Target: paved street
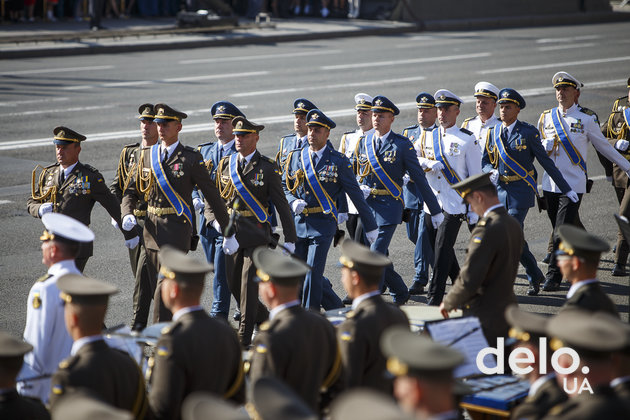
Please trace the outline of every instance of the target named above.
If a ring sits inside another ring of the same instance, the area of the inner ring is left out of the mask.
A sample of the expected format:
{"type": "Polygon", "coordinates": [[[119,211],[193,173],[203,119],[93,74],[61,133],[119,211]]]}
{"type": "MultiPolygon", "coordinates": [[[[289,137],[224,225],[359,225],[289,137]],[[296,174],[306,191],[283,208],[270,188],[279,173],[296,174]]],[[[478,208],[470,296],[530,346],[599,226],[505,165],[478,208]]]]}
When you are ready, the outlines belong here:
{"type": "MultiPolygon", "coordinates": [[[[474,114],[473,86],[482,79],[501,87],[512,87],[520,91],[528,102],[519,119],[535,124],[542,111],[557,105],[550,79],[554,73],[563,69],[586,83],[579,102],[606,119],[613,99],[628,93],[626,86],[630,65],[629,23],[463,32],[422,33],[236,47],[0,61],[0,230],[4,240],[0,242],[0,328],[19,335],[24,327],[28,289],[47,270],[42,264],[39,237],[44,226],[25,211],[33,166],[55,162],[51,129],[62,124],[88,136],[82,146],[81,161],[96,166],[110,183],[123,145],[138,141],[137,107],[143,102],[164,102],[189,114],[180,140],[191,147],[213,139],[210,105],[219,99],[234,102],[252,120],[265,125],[258,148],[265,154],[274,157],[280,136],[292,132],[292,100],[306,96],[338,123],[330,138],[336,146],[343,132],[354,128],[353,96],[360,91],[387,96],[402,108],[393,128],[398,132],[415,122],[415,95],[421,91],[435,92],[439,88],[447,88],[465,99],[458,122],[474,114]]],[[[114,297],[107,319],[107,326],[130,322],[133,282],[122,235],[110,226],[108,214],[97,204],[92,216],[92,228],[98,236],[85,274],[117,284],[122,292],[114,297]]],[[[588,158],[589,176],[596,181],[592,192],[583,199],[581,215],[587,229],[605,238],[612,245],[616,237],[616,226],[612,214],[618,210],[612,186],[607,183],[592,147],[588,158]]],[[[532,209],[526,221],[525,235],[537,260],[544,257],[551,225],[545,214],[532,209]]],[[[527,284],[522,267],[515,289],[526,309],[552,314],[563,301],[568,288],[534,297],[524,296],[527,284]]],[[[611,277],[613,253],[605,253],[599,276],[627,320],[628,306],[628,279],[611,277]]],[[[396,268],[409,284],[413,273],[413,249],[401,224],[390,250],[396,268]]],[[[339,253],[335,248],[330,254],[325,274],[331,279],[338,294],[343,295],[336,266],[339,253]]],[[[462,264],[469,232],[463,227],[456,246],[457,257],[462,264]]],[[[423,304],[425,296],[414,297],[415,304],[423,304]]],[[[204,297],[209,304],[211,291],[209,287],[204,297]]],[[[202,259],[201,249],[194,254],[202,259]]]]}

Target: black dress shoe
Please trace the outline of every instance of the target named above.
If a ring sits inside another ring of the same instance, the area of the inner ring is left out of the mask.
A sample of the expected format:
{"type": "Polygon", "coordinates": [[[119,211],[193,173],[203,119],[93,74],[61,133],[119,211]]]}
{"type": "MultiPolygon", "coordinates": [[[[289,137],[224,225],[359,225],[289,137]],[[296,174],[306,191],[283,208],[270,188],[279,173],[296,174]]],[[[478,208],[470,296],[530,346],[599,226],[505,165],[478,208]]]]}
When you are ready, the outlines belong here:
{"type": "Polygon", "coordinates": [[[405,305],[408,301],[410,297],[410,294],[408,293],[405,298],[401,299],[396,299],[392,302],[397,306],[400,306],[405,305]]]}
{"type": "Polygon", "coordinates": [[[380,291],[381,294],[385,294],[387,289],[387,286],[383,285],[380,291]]]}
{"type": "Polygon", "coordinates": [[[539,288],[540,280],[537,280],[530,283],[527,291],[527,295],[529,296],[533,296],[538,295],[539,291],[539,288]]]}
{"type": "Polygon", "coordinates": [[[345,305],[351,305],[353,300],[353,299],[347,295],[343,298],[342,303],[345,305]]]}
{"type": "Polygon", "coordinates": [[[625,265],[619,264],[615,264],[615,265],[612,271],[612,276],[620,277],[624,277],[628,275],[628,274],[625,268],[625,265]]]}
{"type": "Polygon", "coordinates": [[[550,262],[551,257],[551,253],[548,253],[542,261],[542,263],[549,264],[550,262]]]}
{"type": "Polygon", "coordinates": [[[238,310],[234,312],[233,316],[233,320],[236,321],[240,321],[241,317],[241,313],[240,310],[238,310]]]}
{"type": "Polygon", "coordinates": [[[410,296],[411,295],[420,295],[425,293],[424,286],[417,281],[414,281],[412,285],[409,289],[410,296]]]}
{"type": "Polygon", "coordinates": [[[560,290],[560,283],[550,280],[546,280],[542,288],[543,291],[556,291],[560,290]]]}

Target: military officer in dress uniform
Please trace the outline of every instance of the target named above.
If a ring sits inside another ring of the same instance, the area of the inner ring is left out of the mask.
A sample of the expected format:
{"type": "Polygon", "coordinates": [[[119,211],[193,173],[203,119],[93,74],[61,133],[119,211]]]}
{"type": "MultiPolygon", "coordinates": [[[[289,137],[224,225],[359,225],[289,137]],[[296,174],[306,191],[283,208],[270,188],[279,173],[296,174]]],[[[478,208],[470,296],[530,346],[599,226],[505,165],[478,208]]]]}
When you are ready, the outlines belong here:
{"type": "Polygon", "coordinates": [[[610,385],[618,396],[626,401],[630,401],[630,326],[624,323],[625,329],[626,344],[620,351],[613,353],[613,361],[615,366],[614,377],[610,384],[610,385]]]}
{"type": "Polygon", "coordinates": [[[276,157],[276,162],[281,172],[284,171],[285,164],[288,153],[295,149],[300,149],[308,144],[307,136],[308,130],[306,124],[306,116],[309,111],[318,107],[315,104],[308,100],[303,98],[299,98],[294,101],[293,107],[294,125],[295,133],[287,135],[281,138],[276,157]]]}
{"type": "Polygon", "coordinates": [[[392,380],[384,377],[386,361],[379,346],[379,340],[384,330],[393,325],[399,325],[408,328],[409,324],[405,313],[395,306],[384,301],[380,295],[380,282],[384,271],[391,263],[389,258],[349,239],[343,242],[341,248],[342,254],[340,258],[342,283],[349,296],[353,299],[351,311],[347,313],[347,319],[337,327],[337,335],[342,357],[346,387],[367,387],[391,395],[393,391],[392,380]]]}
{"type": "MultiPolygon", "coordinates": [[[[527,105],[524,99],[515,89],[505,88],[499,92],[499,99],[501,122],[490,130],[485,144],[482,161],[483,171],[491,173],[491,180],[496,185],[501,203],[508,209],[508,213],[517,219],[522,227],[529,208],[535,205],[534,197],[538,197],[537,184],[537,175],[534,163],[535,158],[568,198],[577,203],[578,195],[567,183],[558,169],[545,152],[540,141],[540,134],[534,126],[517,119],[520,112],[527,105]]],[[[545,278],[538,266],[535,258],[529,250],[527,242],[524,242],[521,263],[526,271],[529,286],[527,295],[537,295],[539,291],[539,282],[545,278]]]]}
{"type": "MultiPolygon", "coordinates": [[[[213,299],[210,315],[214,317],[218,316],[227,319],[230,307],[231,294],[227,281],[225,266],[225,255],[222,248],[223,236],[217,220],[207,221],[203,213],[204,205],[203,196],[197,188],[193,192],[193,203],[195,210],[200,213],[199,224],[198,228],[202,247],[208,261],[214,264],[213,299]]],[[[235,140],[231,120],[238,116],[246,116],[233,104],[226,101],[219,101],[212,105],[211,112],[214,123],[214,132],[218,142],[201,144],[197,148],[204,158],[204,162],[212,179],[216,182],[216,171],[221,158],[236,153],[235,140]]]]}
{"type": "Polygon", "coordinates": [[[425,134],[418,145],[418,161],[426,173],[426,178],[444,213],[444,222],[436,229],[430,223],[424,223],[435,250],[432,275],[427,294],[428,304],[435,306],[440,304],[444,294],[447,278],[456,258],[453,248],[462,222],[467,219],[469,224],[474,225],[477,220],[477,215],[467,207],[459,193],[450,187],[470,176],[481,173],[481,153],[471,132],[455,125],[462,101],[458,96],[447,90],[441,88],[434,95],[438,112],[439,127],[425,134]]]}
{"type": "Polygon", "coordinates": [[[495,346],[497,337],[507,337],[508,325],[504,315],[507,306],[517,301],[513,289],[523,244],[523,232],[518,221],[508,214],[507,210],[499,201],[496,189],[490,180],[490,175],[486,173],[473,176],[453,185],[473,211],[479,215],[480,219],[472,231],[466,254],[466,260],[455,283],[440,305],[441,314],[447,319],[450,311],[457,308],[463,309],[464,315],[471,315],[479,318],[483,332],[490,346],[495,346]]]}
{"type": "Polygon", "coordinates": [[[46,420],[50,419],[50,415],[40,400],[35,398],[20,396],[16,389],[16,377],[22,366],[24,355],[32,351],[34,347],[26,342],[15,338],[3,331],[0,331],[0,418],[6,419],[27,420],[46,420]]]}
{"type": "MultiPolygon", "coordinates": [[[[238,152],[222,159],[219,164],[217,174],[221,196],[226,202],[236,229],[236,237],[241,247],[237,251],[223,245],[226,256],[226,268],[230,290],[240,305],[241,317],[238,335],[242,345],[246,348],[250,344],[254,326],[266,320],[268,315],[267,311],[258,298],[258,285],[254,280],[256,270],[252,261],[252,253],[256,247],[270,244],[271,232],[269,204],[273,204],[278,212],[282,225],[285,242],[284,246],[291,252],[295,251],[296,233],[291,210],[284,194],[281,177],[275,161],[261,154],[256,148],[259,140],[259,133],[265,127],[249,121],[243,117],[232,119],[233,131],[236,137],[235,145],[238,152]]],[[[205,212],[206,220],[215,220],[212,213],[207,206],[205,212]]]]}
{"type": "MultiPolygon", "coordinates": [[[[376,222],[359,186],[354,176],[350,162],[344,155],[328,146],[329,131],[336,127],[335,123],[320,110],[314,109],[307,114],[308,138],[309,146],[289,152],[283,176],[285,194],[295,216],[295,222],[298,239],[296,246],[296,255],[303,259],[312,268],[306,275],[303,287],[302,300],[303,306],[316,311],[320,310],[324,289],[330,288],[329,282],[323,278],[323,274],[329,249],[336,231],[339,215],[337,204],[344,194],[348,195],[359,213],[365,229],[368,240],[373,241],[378,234],[376,222]]],[[[338,307],[343,306],[340,300],[338,307]]],[[[335,293],[331,289],[328,293],[335,293]]]]}
{"type": "MultiPolygon", "coordinates": [[[[372,114],[371,110],[373,97],[365,93],[357,93],[355,99],[356,120],[358,128],[352,131],[345,132],[341,138],[339,149],[341,153],[345,154],[348,159],[352,159],[358,140],[369,132],[373,131],[372,122],[372,114]]],[[[351,200],[348,203],[348,219],[346,222],[346,226],[350,238],[360,242],[365,242],[364,236],[364,232],[358,212],[351,200]]]]}
{"type": "MultiPolygon", "coordinates": [[[[162,245],[168,244],[186,252],[190,250],[193,231],[193,209],[191,193],[196,185],[203,192],[206,201],[213,210],[217,221],[223,227],[227,226],[228,218],[224,203],[203,162],[203,157],[195,150],[181,143],[177,135],[182,128],[182,121],[187,115],[164,104],[156,104],[154,108],[160,142],[150,147],[141,149],[139,163],[124,193],[121,207],[123,216],[123,230],[131,230],[138,224],[134,212],[138,207],[138,203],[144,201],[148,204],[143,236],[147,257],[147,265],[151,281],[156,282],[154,298],[154,322],[170,321],[172,314],[162,305],[160,289],[161,282],[157,281],[159,266],[158,251],[162,245]]],[[[235,250],[238,246],[234,236],[223,240],[230,242],[235,250]]]]}
{"type": "MultiPolygon", "coordinates": [[[[89,227],[91,219],[91,213],[95,203],[99,202],[120,226],[121,216],[119,203],[106,186],[103,176],[92,166],[79,162],[80,144],[86,137],[66,127],[60,126],[53,129],[54,137],[53,142],[56,148],[57,163],[44,168],[36,182],[36,167],[33,171],[32,184],[32,193],[27,202],[27,209],[32,216],[41,218],[45,214],[51,212],[64,214],[74,218],[89,227]]],[[[76,259],[76,265],[82,272],[93,251],[92,242],[80,248],[80,253],[76,259]]],[[[123,232],[126,246],[131,249],[136,247],[140,238],[133,232],[123,232]]]]}
{"type": "Polygon", "coordinates": [[[163,300],[167,308],[173,312],[173,321],[169,326],[164,328],[156,346],[155,364],[151,378],[151,387],[149,396],[150,406],[155,419],[180,419],[183,400],[191,393],[201,391],[212,393],[239,404],[244,403],[244,376],[240,345],[234,331],[226,323],[208,316],[200,304],[206,275],[213,267],[205,262],[200,261],[166,244],[160,251],[160,259],[161,263],[160,276],[164,278],[162,288],[163,300]]]}
{"type": "Polygon", "coordinates": [[[280,379],[273,376],[266,376],[258,379],[252,386],[252,404],[258,417],[252,416],[261,420],[316,420],[320,418],[303,400],[302,398],[280,379]]]}
{"type": "MultiPolygon", "coordinates": [[[[155,113],[153,104],[147,103],[140,106],[138,110],[139,115],[142,143],[136,143],[125,146],[122,150],[114,179],[109,188],[119,201],[122,201],[123,193],[132,178],[132,174],[136,171],[139,163],[141,150],[152,146],[157,143],[158,138],[157,125],[154,121],[155,113]]],[[[129,250],[130,264],[135,277],[135,283],[133,297],[133,313],[131,325],[132,330],[140,331],[147,326],[150,305],[154,292],[152,285],[156,282],[151,282],[147,266],[145,244],[141,242],[138,246],[129,250]]],[[[134,212],[140,231],[144,226],[144,221],[146,217],[146,202],[140,200],[134,212]]]]}
{"type": "Polygon", "coordinates": [[[81,247],[92,243],[95,235],[87,226],[69,216],[57,213],[45,213],[42,218],[45,229],[41,237],[42,261],[48,268],[47,273],[38,279],[30,290],[27,303],[26,323],[23,338],[34,346],[33,351],[25,355],[24,364],[20,373],[20,379],[39,378],[32,381],[22,381],[18,389],[22,395],[35,397],[47,404],[50,391],[50,377],[62,360],[69,356],[72,345],[72,339],[66,330],[64,324],[63,302],[60,297],[57,282],[59,278],[67,274],[81,274],[75,263],[75,258],[80,252],[81,247]]]}
{"type": "Polygon", "coordinates": [[[264,247],[258,247],[253,254],[253,259],[257,272],[256,280],[260,285],[259,292],[262,299],[270,309],[269,321],[262,324],[253,342],[250,375],[253,384],[263,376],[273,376],[283,381],[301,397],[314,412],[320,412],[321,393],[336,383],[340,379],[341,361],[333,326],[322,315],[301,307],[298,298],[298,292],[308,268],[303,262],[264,247]]]}
{"type": "Polygon", "coordinates": [[[614,369],[611,354],[623,348],[627,343],[625,330],[626,326],[617,318],[609,314],[599,313],[595,315],[591,312],[578,309],[574,309],[561,312],[550,320],[547,327],[547,334],[550,338],[550,347],[554,351],[566,346],[576,352],[578,357],[565,353],[561,354],[557,361],[560,367],[572,373],[558,373],[558,382],[568,394],[568,400],[550,409],[544,419],[582,419],[586,420],[630,418],[630,403],[616,395],[609,385],[614,373],[614,369]],[[575,367],[575,360],[579,360],[579,364],[575,367]]]}
{"type": "Polygon", "coordinates": [[[601,254],[609,250],[608,244],[600,238],[572,225],[561,225],[558,229],[558,234],[561,240],[556,255],[557,264],[563,278],[569,281],[571,286],[567,295],[567,300],[561,309],[578,307],[584,310],[595,311],[604,311],[619,316],[615,305],[603,290],[597,278],[597,272],[601,254]]]}
{"type": "Polygon", "coordinates": [[[461,127],[472,132],[482,153],[483,153],[488,131],[502,121],[494,115],[500,90],[493,84],[486,82],[480,82],[475,85],[475,91],[473,96],[476,98],[476,110],[477,116],[464,119],[461,127]]]}
{"type": "MultiPolygon", "coordinates": [[[[554,250],[556,250],[559,242],[557,227],[566,223],[575,225],[582,196],[586,191],[588,142],[590,141],[599,152],[611,161],[617,164],[626,174],[630,174],[630,162],[611,146],[602,134],[595,113],[578,105],[579,90],[582,85],[576,78],[565,72],[557,72],[551,80],[555,88],[558,107],[544,111],[541,115],[538,124],[543,146],[573,191],[577,192],[579,200],[575,202],[567,195],[563,194],[561,188],[546,171],[543,175],[542,185],[544,195],[548,203],[548,216],[554,229],[554,250]]],[[[559,290],[561,275],[552,252],[543,290],[548,291],[559,290]]]]}
{"type": "Polygon", "coordinates": [[[143,419],[147,416],[149,407],[143,376],[139,366],[126,353],[108,346],[100,332],[104,323],[109,296],[118,292],[116,287],[108,283],[74,274],[67,274],[59,279],[58,284],[64,304],[65,320],[66,328],[74,341],[70,356],[59,364],[59,368],[52,378],[50,403],[53,408],[61,396],[77,391],[84,391],[90,393],[104,402],[118,408],[130,411],[136,419],[143,419]]]}
{"type": "MultiPolygon", "coordinates": [[[[444,219],[440,206],[429,186],[422,170],[419,165],[414,148],[409,139],[393,132],[391,127],[399,110],[390,100],[383,96],[375,96],[372,107],[374,132],[369,132],[359,140],[353,158],[353,166],[363,193],[375,216],[378,226],[378,236],[375,242],[371,244],[371,249],[384,255],[388,254],[389,245],[397,226],[402,221],[403,207],[403,198],[402,194],[403,176],[407,173],[414,182],[431,215],[431,223],[437,227],[444,219]]],[[[385,272],[383,280],[385,285],[389,287],[395,303],[402,305],[409,299],[408,289],[400,275],[390,265],[385,272]]]]}
{"type": "MultiPolygon", "coordinates": [[[[622,156],[630,161],[630,151],[628,150],[630,145],[630,77],[627,82],[628,95],[618,98],[613,105],[612,111],[606,122],[602,127],[602,133],[622,156]]],[[[627,176],[619,166],[615,164],[612,169],[613,182],[620,204],[619,214],[630,218],[630,183],[627,176]]],[[[626,266],[628,255],[630,248],[620,230],[619,232],[616,246],[615,257],[615,264],[612,274],[614,276],[627,276],[626,266]]]]}
{"type": "Polygon", "coordinates": [[[512,419],[534,420],[542,418],[551,408],[567,400],[567,395],[558,383],[551,362],[551,357],[544,356],[552,354],[546,332],[549,317],[544,316],[520,310],[517,305],[511,305],[506,309],[505,316],[510,325],[509,336],[517,341],[516,347],[527,349],[533,356],[533,360],[529,364],[519,363],[520,368],[531,367],[531,371],[525,375],[530,384],[530,388],[527,398],[515,407],[511,415],[512,419]],[[539,348],[543,336],[545,340],[544,348],[539,348]]]}
{"type": "Polygon", "coordinates": [[[447,420],[455,420],[459,418],[454,397],[454,380],[453,373],[454,369],[465,361],[465,357],[459,352],[451,348],[435,342],[428,338],[399,327],[392,327],[385,331],[381,339],[381,347],[384,354],[388,357],[387,364],[388,371],[396,377],[394,384],[394,394],[403,410],[419,419],[436,418],[447,420]]]}

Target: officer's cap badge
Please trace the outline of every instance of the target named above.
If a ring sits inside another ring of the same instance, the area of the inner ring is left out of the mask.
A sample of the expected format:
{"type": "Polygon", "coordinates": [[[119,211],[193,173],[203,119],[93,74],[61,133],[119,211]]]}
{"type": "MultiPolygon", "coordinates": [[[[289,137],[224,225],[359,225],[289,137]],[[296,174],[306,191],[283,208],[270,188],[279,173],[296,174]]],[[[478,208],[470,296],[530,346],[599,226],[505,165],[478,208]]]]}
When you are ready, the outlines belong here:
{"type": "Polygon", "coordinates": [[[420,98],[420,102],[427,102],[428,98],[425,96],[423,96],[420,98]]]}
{"type": "Polygon", "coordinates": [[[242,121],[238,121],[235,128],[239,129],[243,128],[243,123],[242,121]]]}
{"type": "Polygon", "coordinates": [[[219,113],[224,113],[225,111],[225,106],[221,105],[222,106],[217,107],[216,112],[219,113]]]}
{"type": "Polygon", "coordinates": [[[502,95],[502,97],[507,98],[509,96],[509,92],[507,91],[505,91],[502,95]]]}
{"type": "Polygon", "coordinates": [[[383,102],[382,101],[381,99],[377,99],[374,104],[377,106],[381,106],[383,102]]]}
{"type": "Polygon", "coordinates": [[[365,104],[366,102],[367,101],[363,98],[362,98],[359,100],[359,104],[365,104]]]}
{"type": "Polygon", "coordinates": [[[157,115],[161,115],[160,116],[164,115],[164,112],[165,114],[164,107],[163,109],[162,107],[158,109],[158,111],[157,115]]]}
{"type": "Polygon", "coordinates": [[[150,107],[145,107],[143,113],[150,114],[151,112],[150,107]]]}
{"type": "Polygon", "coordinates": [[[316,113],[315,113],[311,115],[311,119],[313,120],[317,120],[319,117],[320,116],[316,113]]]}
{"type": "Polygon", "coordinates": [[[65,137],[65,132],[66,131],[62,130],[58,132],[57,135],[59,137],[65,137]]]}
{"type": "Polygon", "coordinates": [[[304,108],[305,106],[306,105],[302,102],[301,102],[299,103],[298,104],[298,108],[304,108]]]}
{"type": "Polygon", "coordinates": [[[565,79],[563,77],[559,77],[557,80],[559,82],[561,82],[565,79]]]}
{"type": "Polygon", "coordinates": [[[441,100],[445,100],[446,98],[447,97],[443,94],[438,98],[441,100]]]}

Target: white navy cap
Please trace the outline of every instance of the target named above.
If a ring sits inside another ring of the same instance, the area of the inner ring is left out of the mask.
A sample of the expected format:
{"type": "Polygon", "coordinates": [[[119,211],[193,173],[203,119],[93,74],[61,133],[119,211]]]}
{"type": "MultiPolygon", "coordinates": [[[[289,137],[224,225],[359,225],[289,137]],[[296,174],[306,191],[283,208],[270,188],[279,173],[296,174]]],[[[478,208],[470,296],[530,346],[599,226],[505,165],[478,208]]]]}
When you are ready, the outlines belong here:
{"type": "Polygon", "coordinates": [[[552,78],[552,82],[555,88],[561,86],[572,86],[579,89],[585,85],[576,78],[566,72],[561,71],[556,73],[552,78]]]}
{"type": "Polygon", "coordinates": [[[373,98],[373,97],[365,93],[359,93],[355,95],[354,99],[356,104],[355,109],[360,110],[370,110],[372,106],[373,98]]]}
{"type": "Polygon", "coordinates": [[[42,216],[42,221],[45,228],[44,232],[40,238],[41,241],[54,240],[60,240],[68,242],[76,242],[85,243],[92,242],[95,237],[94,233],[85,225],[72,217],[57,213],[47,213],[42,216]]]}
{"type": "Polygon", "coordinates": [[[481,81],[475,85],[475,90],[474,97],[481,96],[488,97],[497,100],[499,93],[499,89],[494,85],[488,82],[481,81]]]}
{"type": "Polygon", "coordinates": [[[439,89],[434,95],[436,103],[436,107],[442,107],[450,105],[455,105],[459,106],[464,101],[456,95],[450,91],[445,89],[439,89]]]}

